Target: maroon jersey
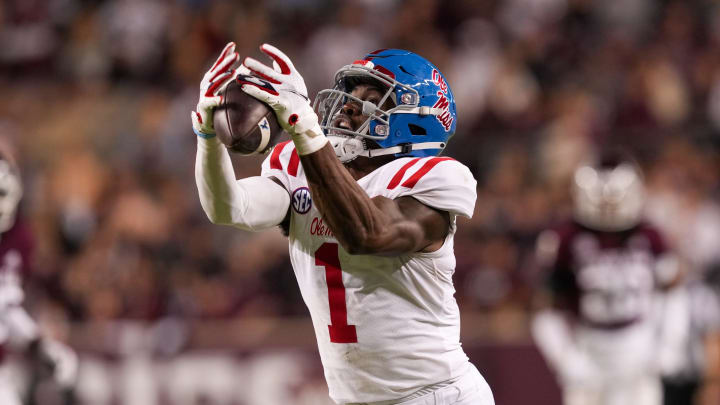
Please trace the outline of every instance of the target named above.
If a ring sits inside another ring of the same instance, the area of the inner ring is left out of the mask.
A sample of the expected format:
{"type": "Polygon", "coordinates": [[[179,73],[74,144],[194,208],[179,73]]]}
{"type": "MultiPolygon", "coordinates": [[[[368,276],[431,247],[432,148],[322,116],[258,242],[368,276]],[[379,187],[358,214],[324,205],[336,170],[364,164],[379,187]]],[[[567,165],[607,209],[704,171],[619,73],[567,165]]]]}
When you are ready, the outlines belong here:
{"type": "Polygon", "coordinates": [[[590,229],[570,221],[555,230],[558,237],[558,245],[554,260],[551,266],[549,281],[557,303],[573,312],[579,321],[591,326],[609,328],[622,327],[649,316],[654,292],[660,286],[657,277],[657,265],[659,258],[668,250],[658,230],[644,223],[623,232],[601,232],[590,229]]]}

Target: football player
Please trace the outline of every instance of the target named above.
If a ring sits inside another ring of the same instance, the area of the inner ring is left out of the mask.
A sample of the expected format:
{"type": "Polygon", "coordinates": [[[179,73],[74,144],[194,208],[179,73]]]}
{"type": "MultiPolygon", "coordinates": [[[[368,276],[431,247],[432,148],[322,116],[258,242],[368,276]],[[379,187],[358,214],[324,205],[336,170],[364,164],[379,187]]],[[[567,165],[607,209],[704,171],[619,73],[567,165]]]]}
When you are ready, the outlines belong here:
{"type": "Polygon", "coordinates": [[[667,359],[662,366],[664,405],[720,405],[720,297],[714,289],[711,281],[712,277],[707,277],[708,280],[698,279],[690,280],[666,295],[664,306],[666,333],[675,344],[669,347],[664,347],[663,357],[667,359]]]}
{"type": "Polygon", "coordinates": [[[77,369],[77,359],[75,353],[62,343],[42,336],[36,324],[23,307],[24,293],[22,287],[23,276],[29,272],[32,238],[29,228],[17,215],[18,207],[22,194],[22,188],[19,176],[11,161],[0,154],[0,405],[21,405],[21,388],[13,382],[11,370],[3,360],[7,351],[21,351],[40,366],[38,370],[51,375],[68,396],[74,383],[77,369]]]}
{"type": "Polygon", "coordinates": [[[427,60],[411,52],[394,49],[377,50],[339,69],[334,79],[334,87],[320,92],[312,108],[303,79],[285,54],[266,43],[260,49],[273,60],[273,68],[247,57],[237,71],[231,69],[238,57],[231,42],[203,80],[197,111],[192,113],[194,131],[197,135],[196,181],[203,209],[212,222],[255,231],[287,223],[290,257],[300,289],[311,316],[331,398],[339,404],[428,404],[485,405],[494,403],[490,389],[474,365],[470,363],[459,342],[460,320],[452,280],[455,264],[453,244],[457,216],[471,216],[476,198],[476,182],[467,167],[448,157],[438,157],[455,131],[457,122],[453,95],[443,75],[427,60]],[[293,140],[276,145],[263,164],[261,176],[236,180],[226,148],[214,136],[211,111],[220,101],[216,91],[229,80],[238,80],[244,91],[271,106],[283,128],[293,140]]]}
{"type": "Polygon", "coordinates": [[[627,404],[640,405],[659,405],[662,400],[658,354],[662,342],[656,304],[657,293],[674,284],[679,277],[678,262],[665,245],[659,232],[642,219],[644,189],[640,171],[635,163],[617,153],[606,153],[593,165],[584,165],[576,170],[573,179],[574,218],[556,229],[545,231],[538,237],[538,257],[549,272],[549,286],[552,305],[534,316],[532,330],[536,343],[561,384],[565,405],[601,405],[627,404]]]}

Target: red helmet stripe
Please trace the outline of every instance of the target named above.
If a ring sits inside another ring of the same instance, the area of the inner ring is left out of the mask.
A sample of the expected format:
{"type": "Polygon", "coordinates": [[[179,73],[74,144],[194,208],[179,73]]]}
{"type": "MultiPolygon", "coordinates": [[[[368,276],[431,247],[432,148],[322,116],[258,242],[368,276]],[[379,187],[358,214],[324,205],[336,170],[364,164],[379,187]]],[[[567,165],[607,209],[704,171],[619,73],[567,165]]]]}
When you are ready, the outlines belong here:
{"type": "Polygon", "coordinates": [[[393,72],[382,66],[378,65],[376,65],[373,69],[378,71],[384,74],[389,76],[394,79],[395,79],[395,76],[393,72]]]}

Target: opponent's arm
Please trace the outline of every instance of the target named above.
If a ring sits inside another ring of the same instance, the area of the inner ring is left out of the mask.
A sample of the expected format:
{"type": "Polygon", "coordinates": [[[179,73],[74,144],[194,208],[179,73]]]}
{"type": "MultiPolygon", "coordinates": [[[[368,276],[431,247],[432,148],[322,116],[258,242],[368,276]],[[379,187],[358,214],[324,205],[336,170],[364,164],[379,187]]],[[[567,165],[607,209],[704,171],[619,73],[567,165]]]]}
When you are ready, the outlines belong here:
{"type": "Polygon", "coordinates": [[[222,100],[218,92],[234,78],[235,70],[231,68],[240,57],[235,51],[235,43],[229,43],[203,79],[200,86],[200,98],[196,110],[191,113],[194,132],[198,135],[198,143],[195,168],[195,177],[201,204],[210,221],[216,224],[231,225],[250,231],[266,229],[280,224],[286,216],[290,201],[287,191],[281,186],[270,179],[262,177],[252,177],[236,181],[233,167],[227,150],[216,137],[212,119],[214,110],[222,100]]]}
{"type": "Polygon", "coordinates": [[[562,384],[586,384],[596,378],[599,371],[586,354],[578,345],[575,334],[575,315],[570,309],[570,304],[573,286],[575,282],[573,273],[566,268],[564,262],[560,257],[561,239],[557,232],[550,230],[545,230],[539,235],[536,244],[535,258],[538,270],[547,276],[547,288],[538,288],[533,299],[534,312],[530,325],[530,331],[536,346],[551,369],[555,372],[562,384]]]}
{"type": "Polygon", "coordinates": [[[393,200],[380,196],[371,199],[340,163],[330,145],[328,144],[316,152],[300,156],[316,206],[347,253],[356,254],[396,255],[424,251],[432,251],[441,247],[449,228],[449,216],[447,212],[433,209],[410,197],[403,197],[393,200]]]}
{"type": "Polygon", "coordinates": [[[33,359],[39,359],[46,365],[50,373],[58,384],[63,388],[69,388],[73,386],[77,375],[77,357],[74,351],[63,344],[42,335],[37,324],[30,316],[22,305],[24,294],[20,286],[9,283],[0,284],[0,331],[4,331],[7,335],[6,337],[10,345],[25,351],[33,359]]]}
{"type": "Polygon", "coordinates": [[[244,65],[257,76],[264,78],[263,87],[254,82],[241,82],[243,91],[271,106],[274,110],[281,126],[291,135],[306,174],[315,203],[344,249],[352,254],[398,255],[423,251],[433,251],[441,246],[450,227],[449,213],[435,210],[410,197],[393,200],[383,197],[370,198],[340,163],[319,126],[317,116],[310,105],[304,81],[287,56],[272,45],[264,44],[259,49],[273,59],[273,69],[251,58],[245,58],[244,65]]]}
{"type": "Polygon", "coordinates": [[[531,334],[536,345],[546,362],[556,374],[563,385],[585,385],[597,380],[601,370],[597,367],[577,343],[574,330],[569,321],[561,311],[550,309],[545,309],[535,313],[531,321],[531,334]]]}

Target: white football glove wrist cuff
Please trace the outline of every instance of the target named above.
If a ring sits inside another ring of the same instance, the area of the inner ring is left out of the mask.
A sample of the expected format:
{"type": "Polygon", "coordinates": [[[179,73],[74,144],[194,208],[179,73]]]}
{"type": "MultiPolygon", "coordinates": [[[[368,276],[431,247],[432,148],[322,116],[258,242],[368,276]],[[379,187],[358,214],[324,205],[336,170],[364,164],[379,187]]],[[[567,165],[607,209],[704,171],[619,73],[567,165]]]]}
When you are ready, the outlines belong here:
{"type": "Polygon", "coordinates": [[[292,140],[299,155],[304,156],[316,152],[325,146],[329,141],[316,121],[315,125],[309,129],[304,131],[292,134],[292,140]]]}
{"type": "Polygon", "coordinates": [[[211,139],[216,137],[216,134],[208,134],[201,132],[194,128],[193,127],[193,131],[199,138],[206,139],[211,139]]]}

